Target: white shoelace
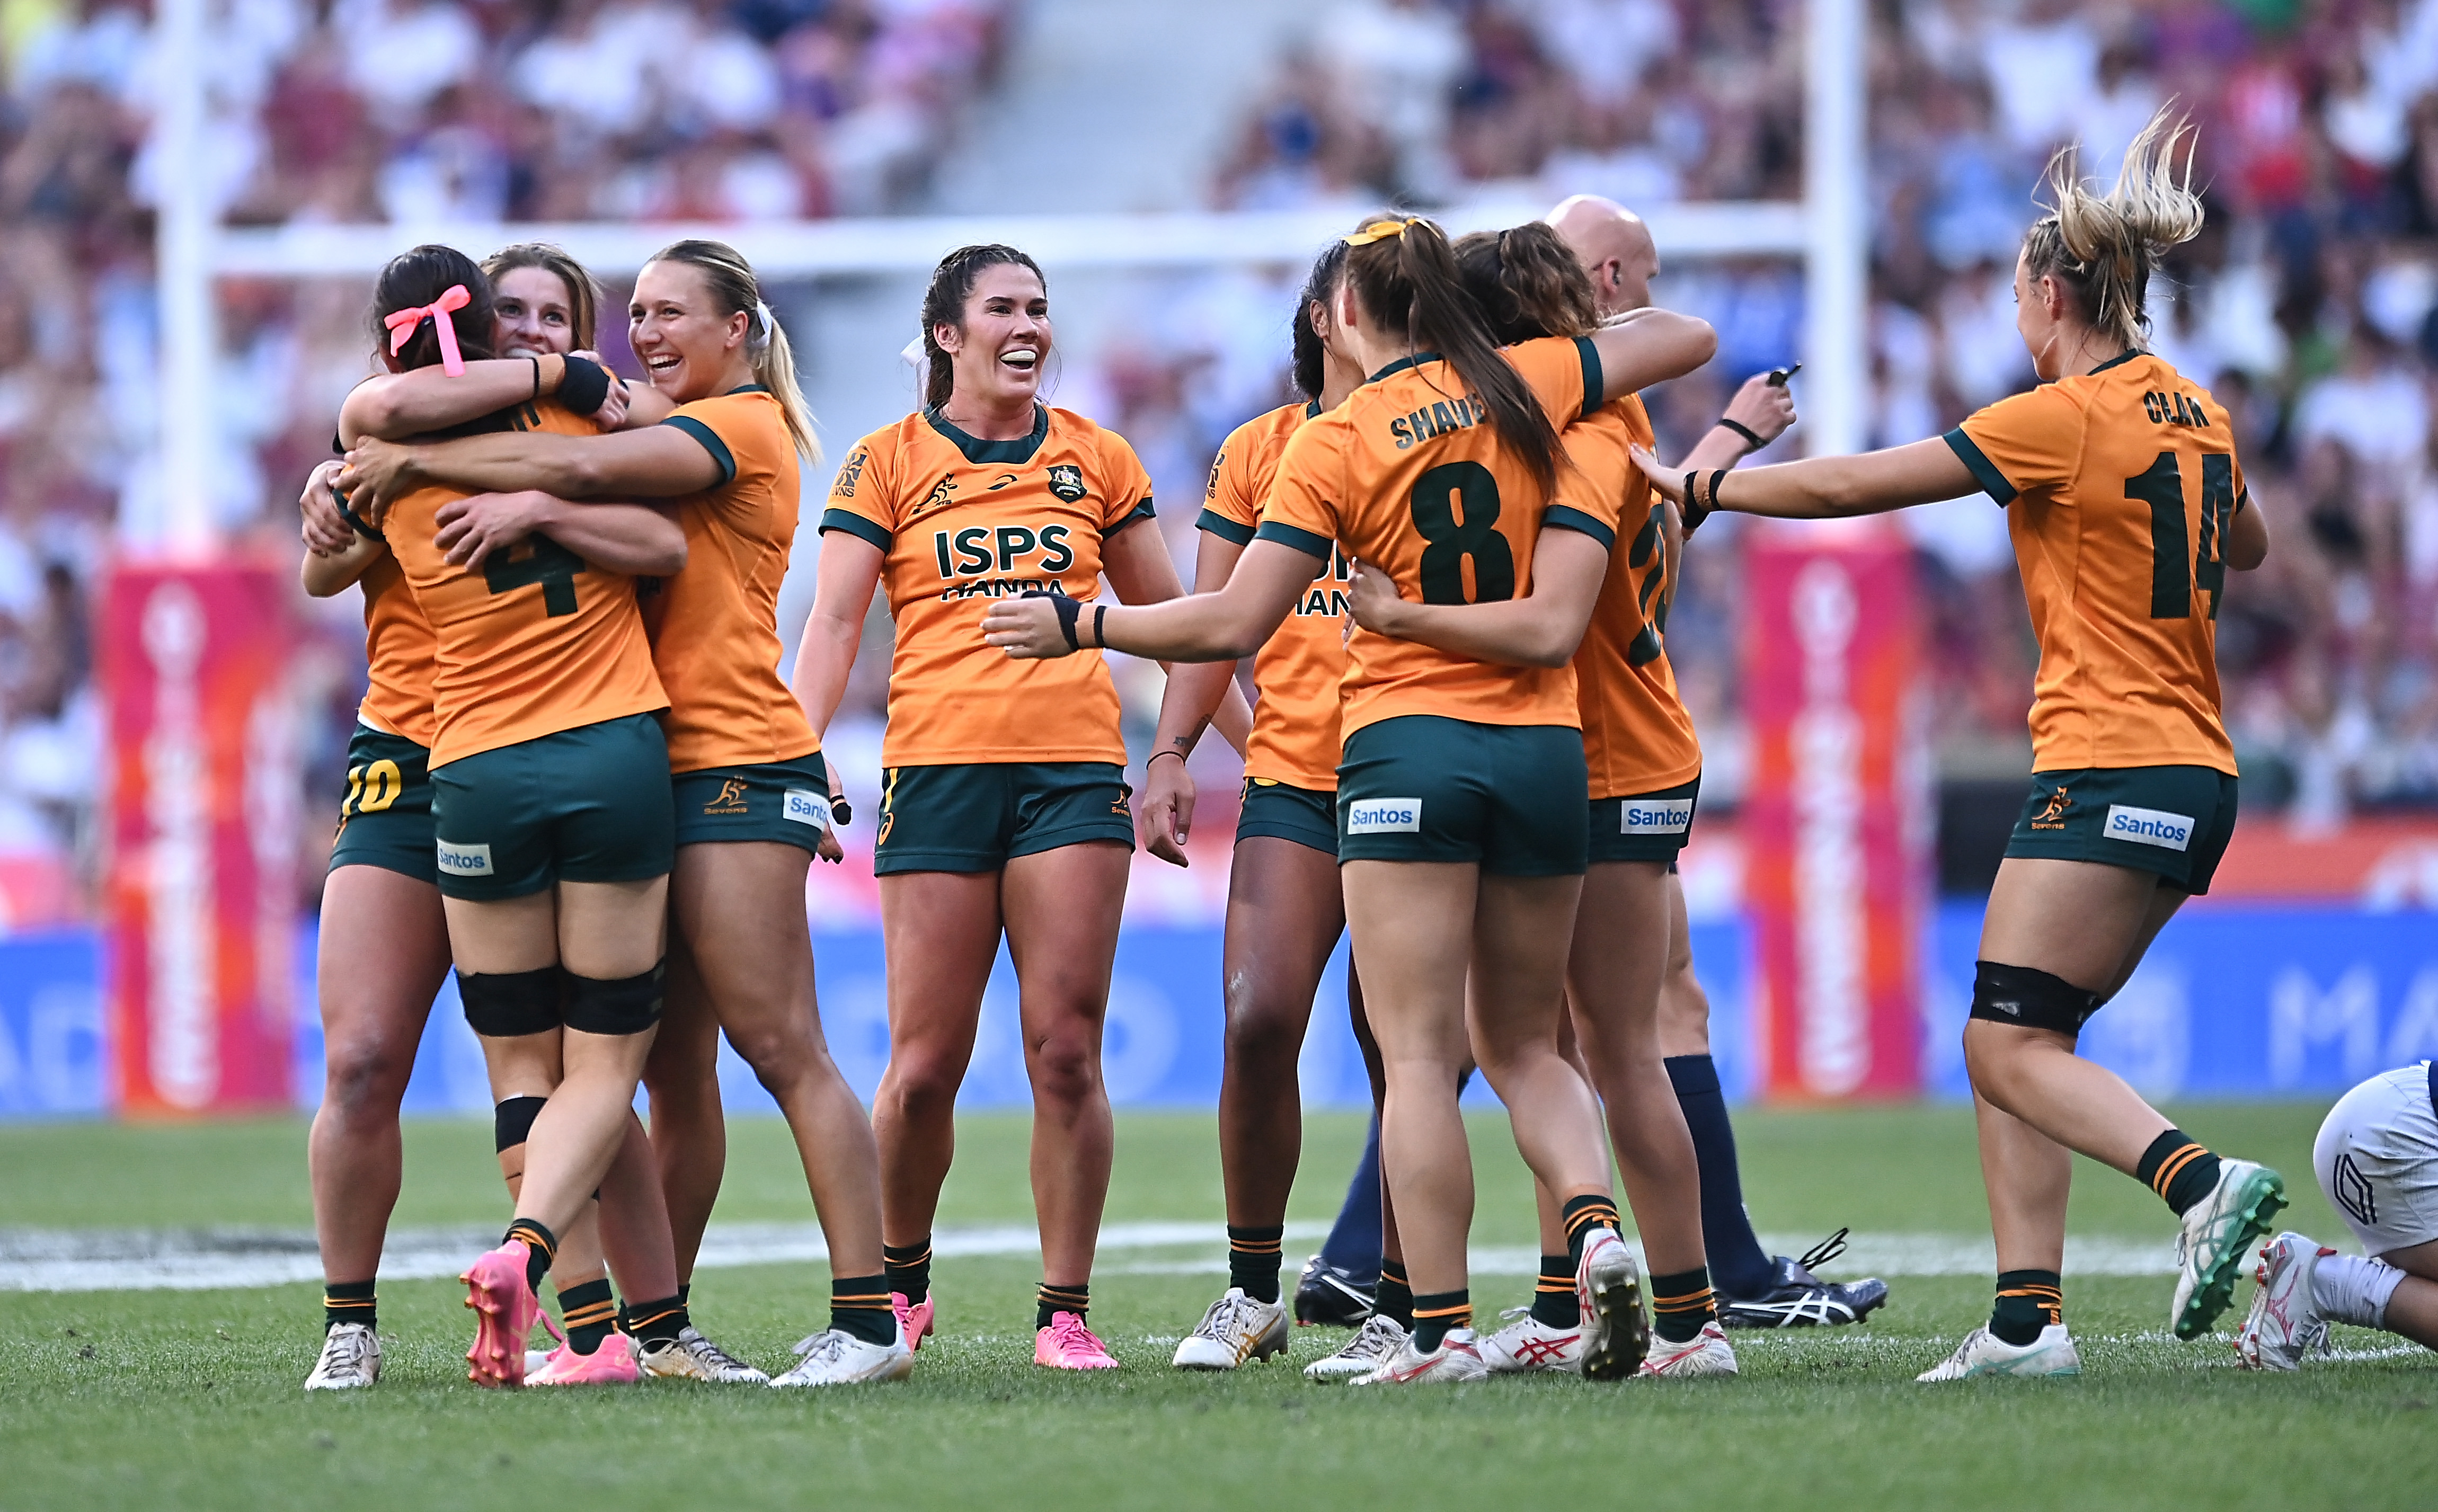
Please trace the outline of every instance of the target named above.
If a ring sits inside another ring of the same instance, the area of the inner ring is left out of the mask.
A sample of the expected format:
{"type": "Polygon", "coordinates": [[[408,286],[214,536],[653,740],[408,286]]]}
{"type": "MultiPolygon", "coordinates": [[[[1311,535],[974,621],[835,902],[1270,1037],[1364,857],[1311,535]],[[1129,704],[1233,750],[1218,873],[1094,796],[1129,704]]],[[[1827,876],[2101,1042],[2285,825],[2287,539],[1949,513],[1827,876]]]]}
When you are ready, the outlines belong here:
{"type": "Polygon", "coordinates": [[[370,1349],[370,1332],[350,1326],[331,1330],[327,1338],[318,1373],[326,1377],[343,1373],[362,1373],[370,1349]]]}
{"type": "Polygon", "coordinates": [[[1230,1294],[1222,1296],[1210,1307],[1194,1331],[1196,1336],[1223,1341],[1229,1331],[1243,1331],[1241,1316],[1252,1304],[1249,1298],[1230,1294]]]}

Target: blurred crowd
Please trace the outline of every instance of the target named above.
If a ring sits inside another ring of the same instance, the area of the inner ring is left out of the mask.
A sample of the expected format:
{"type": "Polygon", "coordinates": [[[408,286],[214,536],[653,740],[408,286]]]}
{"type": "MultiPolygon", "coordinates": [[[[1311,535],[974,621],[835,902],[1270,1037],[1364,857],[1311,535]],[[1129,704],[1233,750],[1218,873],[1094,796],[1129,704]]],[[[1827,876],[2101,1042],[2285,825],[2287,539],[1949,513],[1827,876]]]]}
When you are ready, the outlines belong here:
{"type": "MultiPolygon", "coordinates": [[[[2234,583],[2219,630],[2229,713],[2245,765],[2247,807],[2322,826],[2361,810],[2438,802],[2438,0],[1875,0],[1869,59],[1874,444],[1928,437],[2031,378],[2014,326],[2008,273],[2044,162],[2070,136],[2103,179],[2140,123],[2172,98],[2199,123],[2211,224],[2153,283],[2156,346],[2234,412],[2251,486],[2278,541],[2268,569],[2234,583]]],[[[911,206],[1004,65],[1014,0],[208,0],[209,191],[229,220],[757,220],[888,213],[911,206]]],[[[222,447],[211,481],[224,524],[264,524],[327,443],[328,417],[362,368],[362,289],[338,282],[221,285],[222,369],[208,394],[162,396],[153,378],[151,83],[162,69],[145,0],[0,0],[0,853],[84,843],[99,765],[87,605],[115,528],[157,513],[162,491],[145,462],[166,404],[211,405],[222,447]]],[[[1212,204],[1249,209],[1606,194],[1629,203],[1797,199],[1803,190],[1801,0],[1316,0],[1305,26],[1250,95],[1208,185],[1212,204]]],[[[1097,413],[1134,441],[1153,470],[1181,562],[1209,458],[1230,427],[1281,397],[1296,269],[1238,269],[1192,278],[1142,277],[1122,337],[1069,367],[1060,400],[1097,413]]],[[[1951,773],[2019,773],[2032,648],[1999,511],[1970,501],[1908,515],[1925,596],[1942,763],[1951,773]]],[[[1672,259],[1655,293],[1720,327],[1721,360],[1653,396],[1666,451],[1688,448],[1742,378],[1799,355],[1803,283],[1793,261],[1672,259]]],[[[1721,520],[1693,552],[1670,635],[1681,677],[1711,745],[1718,797],[1735,786],[1737,554],[1733,520],[1721,520]]]]}

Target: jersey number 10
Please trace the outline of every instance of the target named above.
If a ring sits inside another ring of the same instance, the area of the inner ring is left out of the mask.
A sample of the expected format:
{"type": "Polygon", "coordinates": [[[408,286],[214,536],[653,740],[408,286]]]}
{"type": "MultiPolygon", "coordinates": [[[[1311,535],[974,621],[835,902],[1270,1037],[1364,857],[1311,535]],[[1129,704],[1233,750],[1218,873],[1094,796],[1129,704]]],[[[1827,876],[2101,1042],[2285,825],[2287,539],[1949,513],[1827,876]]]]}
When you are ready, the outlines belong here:
{"type": "Polygon", "coordinates": [[[2150,617],[2154,619],[2184,619],[2192,613],[2192,593],[2196,585],[2209,593],[2208,619],[2216,620],[2225,581],[2224,540],[2235,506],[2232,457],[2218,452],[2201,456],[2201,505],[2198,551],[2191,550],[2185,498],[2177,455],[2164,450],[2143,473],[2126,480],[2127,498],[2150,505],[2153,557],[2150,617]]]}

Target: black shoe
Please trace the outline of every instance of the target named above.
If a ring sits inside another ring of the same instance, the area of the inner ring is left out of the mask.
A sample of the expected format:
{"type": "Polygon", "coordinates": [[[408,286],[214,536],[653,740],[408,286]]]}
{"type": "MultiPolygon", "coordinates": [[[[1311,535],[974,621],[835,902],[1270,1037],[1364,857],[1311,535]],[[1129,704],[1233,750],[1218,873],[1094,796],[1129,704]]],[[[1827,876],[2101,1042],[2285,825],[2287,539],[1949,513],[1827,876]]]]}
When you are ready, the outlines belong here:
{"type": "Polygon", "coordinates": [[[1811,1268],[1827,1263],[1844,1251],[1848,1230],[1842,1228],[1800,1257],[1776,1257],[1773,1283],[1760,1293],[1737,1298],[1719,1293],[1719,1317],[1725,1327],[1832,1327],[1857,1323],[1887,1301],[1887,1284],[1875,1277],[1842,1283],[1822,1282],[1811,1268]]]}
{"type": "Polygon", "coordinates": [[[1294,1297],[1294,1313],[1299,1325],[1358,1326],[1373,1312],[1374,1287],[1358,1281],[1353,1273],[1326,1263],[1318,1254],[1308,1260],[1300,1275],[1294,1297]]]}

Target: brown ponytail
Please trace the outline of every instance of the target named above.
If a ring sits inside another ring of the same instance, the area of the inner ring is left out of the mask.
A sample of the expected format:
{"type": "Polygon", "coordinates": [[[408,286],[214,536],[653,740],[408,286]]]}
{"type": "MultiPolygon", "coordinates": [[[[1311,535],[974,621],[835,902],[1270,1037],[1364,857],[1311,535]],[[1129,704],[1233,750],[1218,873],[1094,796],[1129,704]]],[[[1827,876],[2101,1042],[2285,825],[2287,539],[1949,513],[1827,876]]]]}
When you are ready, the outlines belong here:
{"type": "Polygon", "coordinates": [[[1454,253],[1466,291],[1481,308],[1493,337],[1504,345],[1546,337],[1580,337],[1591,334],[1599,325],[1595,291],[1587,273],[1548,222],[1535,221],[1503,231],[1471,233],[1455,242],[1454,253]]]}
{"type": "Polygon", "coordinates": [[[1557,432],[1533,392],[1503,355],[1478,307],[1466,290],[1449,242],[1439,225],[1421,219],[1370,220],[1349,240],[1346,277],[1363,312],[1384,330],[1400,331],[1415,350],[1432,352],[1447,361],[1487,410],[1498,439],[1515,455],[1545,497],[1553,486],[1562,451],[1557,432]]]}

